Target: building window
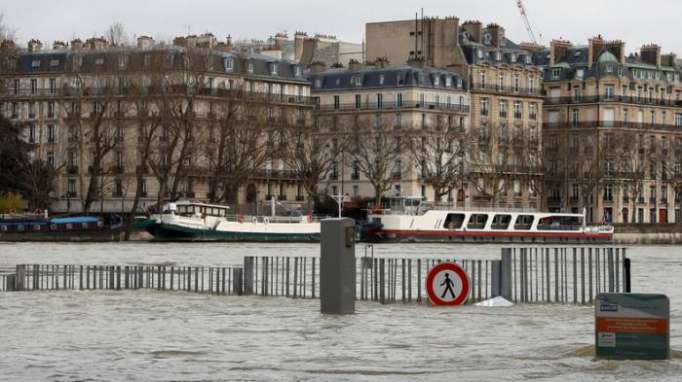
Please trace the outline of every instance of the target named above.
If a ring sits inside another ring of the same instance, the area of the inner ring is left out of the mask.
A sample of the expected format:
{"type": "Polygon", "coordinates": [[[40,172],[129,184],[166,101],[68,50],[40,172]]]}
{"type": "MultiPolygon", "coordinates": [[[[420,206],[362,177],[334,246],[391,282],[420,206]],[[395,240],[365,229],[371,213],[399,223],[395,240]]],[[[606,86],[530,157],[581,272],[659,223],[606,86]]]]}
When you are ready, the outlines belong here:
{"type": "Polygon", "coordinates": [[[55,159],[53,151],[48,151],[47,154],[47,163],[50,167],[54,168],[54,163],[55,165],[54,159],[55,159]]]}
{"type": "Polygon", "coordinates": [[[380,93],[378,93],[377,96],[377,108],[381,109],[383,106],[383,95],[380,93]]]}
{"type": "Polygon", "coordinates": [[[55,106],[54,102],[50,101],[48,104],[47,117],[50,118],[54,118],[55,116],[55,106]]]}
{"type": "Polygon", "coordinates": [[[395,128],[400,128],[402,125],[402,117],[400,112],[397,112],[395,118],[395,128]]]}
{"type": "Polygon", "coordinates": [[[271,69],[270,74],[273,75],[277,75],[278,73],[278,67],[276,63],[272,63],[271,65],[271,69]]]}
{"type": "Polygon", "coordinates": [[[537,115],[538,107],[537,103],[530,103],[529,106],[529,119],[532,120],[537,120],[537,115]]]}
{"type": "Polygon", "coordinates": [[[604,96],[606,100],[609,100],[613,99],[614,95],[614,86],[612,85],[606,85],[604,89],[604,96]]]}
{"type": "Polygon", "coordinates": [[[379,77],[379,85],[383,85],[384,83],[385,78],[384,74],[380,74],[379,77]]]}
{"type": "Polygon", "coordinates": [[[481,101],[480,106],[481,110],[480,111],[482,116],[488,116],[489,114],[489,102],[488,98],[481,98],[481,101]]]}
{"type": "Polygon", "coordinates": [[[30,82],[30,88],[31,94],[36,94],[38,90],[37,81],[37,79],[31,79],[30,82]]]}
{"type": "Polygon", "coordinates": [[[337,94],[335,97],[334,95],[334,108],[335,110],[339,110],[340,108],[340,98],[337,94]]]}
{"type": "Polygon", "coordinates": [[[225,58],[224,61],[224,68],[226,72],[232,71],[234,68],[234,59],[232,58],[225,58]]]}
{"type": "Polygon", "coordinates": [[[552,71],[552,79],[559,79],[561,75],[561,68],[553,68],[552,71]]]}
{"type": "Polygon", "coordinates": [[[514,118],[517,119],[522,119],[522,113],[523,109],[522,104],[520,101],[515,101],[513,106],[514,108],[514,118]]]}
{"type": "Polygon", "coordinates": [[[56,79],[54,78],[50,78],[49,81],[49,88],[50,94],[55,94],[56,92],[56,79]]]}
{"type": "Polygon", "coordinates": [[[355,108],[360,110],[362,102],[361,101],[362,98],[360,94],[356,94],[355,97],[355,108]]]}
{"type": "Polygon", "coordinates": [[[36,128],[35,124],[31,123],[29,126],[29,143],[35,143],[36,139],[36,128]]]}
{"type": "Polygon", "coordinates": [[[486,86],[486,73],[483,71],[481,71],[479,75],[479,82],[480,88],[485,88],[486,86]]]}
{"type": "Polygon", "coordinates": [[[254,73],[254,66],[252,62],[249,62],[247,66],[247,69],[248,73],[254,73]]]}
{"type": "Polygon", "coordinates": [[[499,117],[502,118],[507,118],[508,108],[508,102],[505,100],[501,100],[499,103],[499,117]]]}
{"type": "Polygon", "coordinates": [[[55,125],[51,124],[50,123],[47,127],[48,133],[48,143],[54,143],[55,141],[55,125]]]}
{"type": "Polygon", "coordinates": [[[518,74],[515,74],[513,77],[513,91],[515,92],[519,92],[520,90],[520,78],[518,74]]]}
{"type": "MultiPolygon", "coordinates": [[[[403,105],[403,95],[402,93],[398,93],[397,96],[397,101],[398,107],[402,107],[403,105]]],[[[682,114],[681,115],[682,117],[682,114]]]]}
{"type": "Polygon", "coordinates": [[[13,93],[14,95],[18,95],[20,91],[20,80],[16,79],[14,80],[13,81],[13,93]]]}
{"type": "Polygon", "coordinates": [[[76,195],[76,179],[68,179],[67,184],[67,188],[68,196],[71,197],[75,197],[76,195]]]}
{"type": "Polygon", "coordinates": [[[572,112],[571,120],[573,128],[574,127],[578,127],[579,123],[580,116],[579,115],[579,109],[573,109],[572,112]]]}

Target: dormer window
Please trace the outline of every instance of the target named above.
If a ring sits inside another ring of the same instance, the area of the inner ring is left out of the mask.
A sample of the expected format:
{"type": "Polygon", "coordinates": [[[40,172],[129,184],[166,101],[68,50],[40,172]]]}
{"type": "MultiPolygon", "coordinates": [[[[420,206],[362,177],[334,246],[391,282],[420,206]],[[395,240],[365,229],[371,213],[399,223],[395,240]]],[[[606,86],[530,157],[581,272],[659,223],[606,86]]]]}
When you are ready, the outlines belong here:
{"type": "Polygon", "coordinates": [[[452,77],[448,76],[446,76],[446,87],[452,87],[453,81],[452,82],[452,77]]]}
{"type": "Polygon", "coordinates": [[[500,61],[502,60],[502,56],[501,51],[500,53],[499,51],[495,53],[495,57],[496,61],[500,61]]]}
{"type": "Polygon", "coordinates": [[[433,85],[435,86],[439,86],[440,84],[440,79],[439,75],[435,74],[434,73],[433,80],[433,85]]]}
{"type": "Polygon", "coordinates": [[[40,68],[41,65],[40,60],[33,60],[32,63],[32,67],[33,69],[40,68]]]}
{"type": "Polygon", "coordinates": [[[234,68],[234,59],[230,57],[231,58],[224,58],[224,67],[225,71],[232,71],[234,68]]]}
{"type": "Polygon", "coordinates": [[[294,74],[296,77],[300,77],[302,75],[302,71],[300,66],[294,66],[294,74]]]}
{"type": "Polygon", "coordinates": [[[127,63],[127,57],[124,55],[122,55],[118,57],[118,60],[119,68],[125,68],[125,67],[127,63]]]}
{"type": "Polygon", "coordinates": [[[354,86],[362,86],[362,77],[359,75],[352,77],[351,82],[354,86]]]}
{"type": "Polygon", "coordinates": [[[278,73],[278,68],[276,63],[271,63],[270,66],[270,71],[271,75],[277,75],[278,73]]]}
{"type": "Polygon", "coordinates": [[[384,85],[384,82],[385,78],[384,74],[380,74],[379,77],[379,85],[384,85]]]}
{"type": "Polygon", "coordinates": [[[314,80],[314,84],[315,88],[320,89],[322,86],[322,82],[321,78],[317,78],[314,80]]]}
{"type": "Polygon", "coordinates": [[[95,63],[97,65],[103,65],[104,63],[104,58],[103,58],[99,57],[101,58],[96,58],[95,63]]]}
{"type": "Polygon", "coordinates": [[[254,66],[252,62],[249,62],[247,66],[247,69],[248,73],[254,73],[254,66]]]}
{"type": "Polygon", "coordinates": [[[510,60],[512,63],[516,62],[517,58],[516,54],[512,53],[510,56],[510,60]]]}
{"type": "Polygon", "coordinates": [[[527,65],[528,65],[532,64],[532,57],[530,55],[526,55],[528,56],[525,56],[525,61],[527,65]]]}
{"type": "Polygon", "coordinates": [[[553,69],[552,70],[552,78],[555,79],[559,79],[561,75],[561,68],[555,68],[553,69]]]}
{"type": "Polygon", "coordinates": [[[584,75],[584,69],[577,69],[576,72],[576,79],[583,79],[584,75]]]}
{"type": "Polygon", "coordinates": [[[477,55],[479,59],[483,59],[484,53],[483,51],[479,49],[478,51],[477,49],[477,55]]]}
{"type": "Polygon", "coordinates": [[[58,59],[54,59],[50,60],[50,65],[51,67],[55,67],[59,66],[60,62],[58,59]]]}
{"type": "Polygon", "coordinates": [[[149,67],[151,64],[151,56],[149,54],[145,54],[143,57],[143,63],[145,67],[149,67]]]}

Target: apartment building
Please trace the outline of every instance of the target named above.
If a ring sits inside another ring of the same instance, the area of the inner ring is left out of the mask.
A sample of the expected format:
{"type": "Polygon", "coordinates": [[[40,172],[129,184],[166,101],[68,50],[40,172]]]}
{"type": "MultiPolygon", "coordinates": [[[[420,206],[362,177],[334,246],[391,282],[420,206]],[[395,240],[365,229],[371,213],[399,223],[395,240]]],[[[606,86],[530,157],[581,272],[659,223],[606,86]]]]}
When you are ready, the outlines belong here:
{"type": "Polygon", "coordinates": [[[541,152],[542,144],[542,120],[543,100],[542,91],[543,69],[537,61],[542,48],[531,44],[517,44],[506,38],[504,28],[494,23],[484,26],[478,21],[468,21],[461,24],[456,17],[447,17],[370,23],[366,25],[368,59],[382,57],[396,65],[412,60],[422,61],[425,65],[454,72],[467,79],[470,95],[470,134],[477,139],[475,152],[472,156],[468,183],[465,196],[473,206],[530,208],[541,208],[544,189],[541,152]]]}
{"type": "MultiPolygon", "coordinates": [[[[299,64],[262,55],[231,52],[229,43],[219,42],[210,33],[199,36],[184,36],[176,38],[173,44],[158,43],[148,37],[139,37],[135,46],[108,46],[105,39],[74,40],[69,43],[55,42],[51,48],[43,48],[41,41],[31,40],[26,49],[15,49],[16,54],[1,63],[0,113],[24,128],[26,140],[34,145],[33,155],[52,164],[59,174],[53,198],[52,210],[60,212],[83,210],[84,200],[89,199],[89,211],[130,211],[136,192],[140,193],[139,210],[158,201],[184,197],[200,200],[216,200],[227,182],[219,172],[221,153],[219,131],[240,126],[247,130],[258,124],[265,133],[284,125],[311,124],[314,105],[310,96],[310,87],[299,64]],[[246,109],[251,112],[228,120],[229,116],[246,109]],[[150,144],[146,152],[143,146],[145,142],[150,144]]],[[[279,200],[303,201],[305,196],[294,175],[275,157],[264,159],[261,155],[259,171],[250,170],[248,180],[237,191],[237,204],[251,204],[277,195],[279,200]]]]}
{"type": "Polygon", "coordinates": [[[662,54],[658,45],[645,45],[636,53],[626,55],[624,42],[617,40],[609,41],[599,36],[589,40],[587,45],[575,45],[563,40],[552,41],[544,77],[545,92],[543,135],[544,135],[548,206],[554,210],[581,212],[586,209],[589,222],[638,223],[681,223],[680,206],[682,195],[682,108],[680,71],[675,54],[662,54]]]}
{"type": "MultiPolygon", "coordinates": [[[[466,79],[456,73],[440,69],[405,65],[391,66],[381,61],[372,65],[353,64],[350,68],[327,69],[315,66],[309,76],[312,86],[312,94],[319,102],[319,133],[331,136],[350,130],[361,129],[361,139],[375,139],[372,134],[376,130],[385,135],[391,135],[394,139],[406,141],[422,133],[438,131],[456,131],[464,137],[469,128],[470,97],[467,91],[466,79]]],[[[420,196],[427,201],[463,205],[470,202],[463,197],[467,180],[462,177],[460,182],[438,198],[424,173],[428,165],[415,162],[416,157],[406,145],[400,145],[401,154],[391,158],[389,178],[391,188],[383,196],[420,196]]],[[[356,200],[375,197],[375,190],[351,152],[345,152],[340,155],[338,165],[321,185],[331,195],[340,193],[356,200]]],[[[464,167],[465,158],[463,151],[459,160],[464,167]]],[[[459,155],[451,150],[447,155],[459,155]]],[[[375,158],[379,161],[386,158],[375,158]]]]}

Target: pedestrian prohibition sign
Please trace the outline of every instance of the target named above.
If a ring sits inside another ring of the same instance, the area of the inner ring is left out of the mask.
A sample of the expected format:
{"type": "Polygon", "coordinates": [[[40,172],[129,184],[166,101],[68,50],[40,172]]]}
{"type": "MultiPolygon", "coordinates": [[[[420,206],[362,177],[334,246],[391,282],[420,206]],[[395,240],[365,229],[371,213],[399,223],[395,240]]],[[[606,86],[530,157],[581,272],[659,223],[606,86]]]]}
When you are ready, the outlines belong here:
{"type": "Polygon", "coordinates": [[[469,281],[466,272],[458,265],[454,263],[441,263],[432,268],[428,274],[426,281],[426,289],[431,302],[435,305],[461,305],[466,301],[469,293],[469,281]]]}

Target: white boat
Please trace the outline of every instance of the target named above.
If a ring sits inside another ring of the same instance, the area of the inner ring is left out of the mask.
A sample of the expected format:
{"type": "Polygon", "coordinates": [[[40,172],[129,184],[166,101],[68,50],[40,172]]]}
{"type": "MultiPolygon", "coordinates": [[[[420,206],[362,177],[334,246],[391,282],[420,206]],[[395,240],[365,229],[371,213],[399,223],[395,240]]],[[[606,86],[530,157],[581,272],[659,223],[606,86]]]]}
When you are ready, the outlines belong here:
{"type": "Polygon", "coordinates": [[[389,209],[376,209],[369,212],[367,222],[363,227],[362,240],[378,242],[387,241],[404,241],[461,242],[537,242],[544,243],[609,241],[613,239],[614,227],[609,225],[586,226],[585,214],[494,210],[478,210],[436,209],[423,205],[420,197],[391,198],[389,209]]]}
{"type": "Polygon", "coordinates": [[[142,226],[158,240],[224,241],[255,241],[296,242],[319,241],[320,231],[320,223],[310,215],[294,216],[274,216],[274,203],[273,199],[272,216],[255,216],[230,214],[228,206],[217,205],[187,201],[180,201],[173,203],[168,203],[159,214],[152,215],[142,226]]]}

